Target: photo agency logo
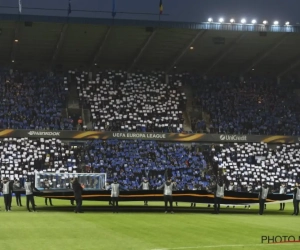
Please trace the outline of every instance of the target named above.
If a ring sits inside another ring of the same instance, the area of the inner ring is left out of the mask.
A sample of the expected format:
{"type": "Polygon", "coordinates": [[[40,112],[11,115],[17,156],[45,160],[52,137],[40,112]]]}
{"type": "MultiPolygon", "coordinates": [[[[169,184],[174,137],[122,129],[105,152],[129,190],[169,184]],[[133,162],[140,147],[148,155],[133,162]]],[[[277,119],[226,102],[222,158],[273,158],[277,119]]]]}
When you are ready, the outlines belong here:
{"type": "Polygon", "coordinates": [[[286,236],[282,236],[279,235],[275,236],[261,236],[261,243],[264,244],[279,244],[296,243],[300,243],[300,236],[292,236],[294,235],[286,236]]]}
{"type": "Polygon", "coordinates": [[[223,141],[247,141],[247,137],[246,135],[242,136],[236,135],[226,135],[222,134],[221,136],[220,134],[220,140],[223,141]]]}

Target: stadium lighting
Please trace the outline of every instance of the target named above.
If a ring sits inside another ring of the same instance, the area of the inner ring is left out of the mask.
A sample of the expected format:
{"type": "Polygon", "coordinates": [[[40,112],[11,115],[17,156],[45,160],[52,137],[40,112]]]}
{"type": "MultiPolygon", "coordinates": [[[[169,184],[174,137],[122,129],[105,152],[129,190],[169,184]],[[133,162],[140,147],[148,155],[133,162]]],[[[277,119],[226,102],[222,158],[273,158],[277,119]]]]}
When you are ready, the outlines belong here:
{"type": "Polygon", "coordinates": [[[14,63],[14,60],[12,60],[12,63],[14,63]]]}
{"type": "Polygon", "coordinates": [[[191,45],[190,50],[193,50],[195,48],[192,46],[191,45]]]}
{"type": "Polygon", "coordinates": [[[222,23],[224,22],[224,19],[223,18],[219,18],[219,22],[222,23]]]}
{"type": "Polygon", "coordinates": [[[257,22],[254,18],[252,21],[252,24],[256,24],[257,22]]]}
{"type": "Polygon", "coordinates": [[[234,23],[236,21],[234,19],[230,19],[230,23],[234,23]]]}
{"type": "Polygon", "coordinates": [[[208,18],[208,22],[213,22],[213,19],[212,18],[208,18]]]}
{"type": "Polygon", "coordinates": [[[264,25],[268,24],[268,21],[264,20],[263,23],[264,25]]]}
{"type": "Polygon", "coordinates": [[[17,39],[13,40],[17,43],[20,41],[17,39]]]}
{"type": "Polygon", "coordinates": [[[286,26],[290,25],[290,22],[286,22],[285,24],[286,26]]]}
{"type": "Polygon", "coordinates": [[[242,24],[245,24],[246,23],[246,19],[243,18],[241,21],[242,24]]]}
{"type": "Polygon", "coordinates": [[[278,25],[280,23],[278,21],[274,21],[274,25],[278,25]]]}

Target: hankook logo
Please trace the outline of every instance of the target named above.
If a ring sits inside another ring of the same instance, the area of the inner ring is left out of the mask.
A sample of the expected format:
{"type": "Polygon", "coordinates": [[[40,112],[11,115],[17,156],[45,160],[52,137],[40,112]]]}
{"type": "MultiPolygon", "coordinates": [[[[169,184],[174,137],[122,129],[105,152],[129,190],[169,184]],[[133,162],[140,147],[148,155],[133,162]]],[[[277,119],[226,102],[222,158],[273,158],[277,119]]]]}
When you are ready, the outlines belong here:
{"type": "Polygon", "coordinates": [[[247,137],[246,135],[242,136],[236,135],[220,135],[220,140],[225,141],[247,141],[247,137]]]}
{"type": "Polygon", "coordinates": [[[35,131],[32,131],[28,132],[28,135],[33,136],[60,136],[60,132],[45,132],[35,131]]]}

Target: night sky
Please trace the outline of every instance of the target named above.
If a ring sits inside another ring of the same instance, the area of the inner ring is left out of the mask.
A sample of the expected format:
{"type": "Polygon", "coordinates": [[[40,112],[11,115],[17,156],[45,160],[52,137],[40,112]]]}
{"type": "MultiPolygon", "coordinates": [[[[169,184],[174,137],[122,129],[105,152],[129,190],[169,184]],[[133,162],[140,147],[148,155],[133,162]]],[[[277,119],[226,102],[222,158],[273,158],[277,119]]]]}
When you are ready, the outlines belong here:
{"type": "MultiPolygon", "coordinates": [[[[260,24],[265,19],[272,23],[276,19],[282,24],[288,20],[293,24],[300,23],[300,0],[163,0],[164,8],[164,13],[169,15],[161,17],[161,20],[166,21],[203,22],[205,22],[210,16],[216,20],[220,17],[224,17],[228,21],[231,17],[238,21],[242,18],[246,18],[249,24],[251,19],[257,19],[260,24]]],[[[71,16],[76,17],[111,18],[111,14],[107,13],[97,13],[75,12],[76,9],[92,11],[96,10],[107,11],[112,11],[112,0],[72,0],[72,11],[71,16]]],[[[67,16],[68,0],[22,0],[23,4],[23,8],[39,8],[66,9],[61,11],[47,10],[29,10],[23,9],[23,15],[29,14],[38,15],[67,16]]],[[[159,9],[159,0],[116,0],[116,11],[119,12],[158,13],[159,9]]],[[[18,13],[18,0],[0,0],[0,6],[8,6],[15,7],[15,9],[0,7],[0,13],[18,13]]],[[[158,16],[148,15],[122,14],[118,13],[116,18],[123,19],[137,19],[158,20],[158,16]]]]}

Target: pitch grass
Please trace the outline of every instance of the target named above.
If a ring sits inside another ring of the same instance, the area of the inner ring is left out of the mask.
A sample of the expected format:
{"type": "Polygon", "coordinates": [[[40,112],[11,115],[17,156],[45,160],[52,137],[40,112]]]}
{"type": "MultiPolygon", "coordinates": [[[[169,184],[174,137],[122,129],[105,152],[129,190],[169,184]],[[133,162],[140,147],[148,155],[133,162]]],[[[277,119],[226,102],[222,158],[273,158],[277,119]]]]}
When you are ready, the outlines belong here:
{"type": "MultiPolygon", "coordinates": [[[[61,250],[95,250],[141,250],[164,249],[173,250],[196,249],[207,249],[211,248],[224,250],[233,249],[300,249],[300,243],[276,244],[261,244],[261,235],[278,236],[287,236],[300,236],[300,217],[292,216],[292,204],[287,204],[284,212],[278,210],[279,204],[269,205],[263,216],[257,215],[257,206],[253,206],[249,211],[242,207],[229,210],[240,213],[227,213],[215,215],[208,212],[198,213],[177,213],[175,208],[175,214],[164,214],[162,208],[162,213],[124,213],[114,214],[110,212],[87,212],[83,214],[76,214],[72,212],[60,212],[53,210],[43,210],[44,202],[43,198],[36,198],[37,208],[41,210],[35,213],[28,213],[25,207],[16,207],[14,198],[12,212],[3,212],[3,196],[0,200],[1,209],[0,214],[0,249],[11,250],[61,250]]],[[[64,206],[70,206],[70,201],[53,200],[55,207],[64,206]]],[[[84,205],[107,205],[107,202],[84,202],[84,205]]],[[[142,202],[127,203],[121,204],[128,204],[142,205],[142,202]]],[[[154,202],[148,205],[162,205],[162,203],[154,202]]],[[[190,206],[186,203],[179,203],[179,206],[190,206]]],[[[221,207],[223,211],[229,211],[225,207],[221,207]]],[[[203,209],[207,205],[197,206],[203,209]]],[[[26,201],[23,197],[23,206],[26,201]]]]}

